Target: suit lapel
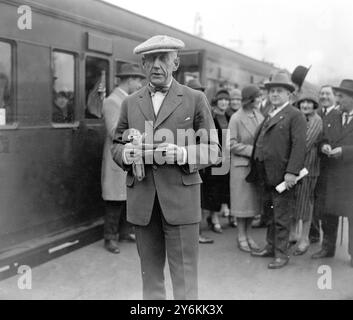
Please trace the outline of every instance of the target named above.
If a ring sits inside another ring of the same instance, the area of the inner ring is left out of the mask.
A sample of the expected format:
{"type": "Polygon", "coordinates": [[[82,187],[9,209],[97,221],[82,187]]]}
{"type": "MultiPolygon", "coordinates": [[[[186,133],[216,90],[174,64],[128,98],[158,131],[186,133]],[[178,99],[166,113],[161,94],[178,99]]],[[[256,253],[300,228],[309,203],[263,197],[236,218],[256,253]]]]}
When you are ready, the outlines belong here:
{"type": "Polygon", "coordinates": [[[182,98],[183,94],[181,88],[181,87],[174,79],[171,86],[162,104],[156,120],[154,128],[156,128],[164,122],[174,111],[182,102],[182,98]]]}
{"type": "Polygon", "coordinates": [[[140,93],[138,103],[138,105],[142,113],[145,117],[147,121],[151,121],[153,122],[156,120],[155,119],[152,102],[150,94],[146,86],[140,93]]]}
{"type": "Polygon", "coordinates": [[[265,131],[267,131],[279,122],[283,120],[285,117],[290,107],[290,105],[287,105],[286,107],[276,114],[273,118],[269,120],[269,124],[268,125],[265,129],[265,131]]]}

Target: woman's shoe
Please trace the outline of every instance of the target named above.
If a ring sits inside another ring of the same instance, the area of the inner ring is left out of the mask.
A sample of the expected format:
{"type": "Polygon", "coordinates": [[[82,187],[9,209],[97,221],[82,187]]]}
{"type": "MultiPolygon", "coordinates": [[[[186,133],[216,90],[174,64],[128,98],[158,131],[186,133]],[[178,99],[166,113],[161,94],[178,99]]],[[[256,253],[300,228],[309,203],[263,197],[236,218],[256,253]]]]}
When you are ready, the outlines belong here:
{"type": "Polygon", "coordinates": [[[216,233],[222,233],[223,231],[221,225],[218,223],[213,223],[211,228],[213,232],[214,231],[216,233]]]}
{"type": "Polygon", "coordinates": [[[247,239],[239,239],[237,240],[238,246],[238,248],[242,251],[248,253],[252,252],[251,251],[251,250],[248,243],[247,239]]]}
{"type": "Polygon", "coordinates": [[[260,247],[258,245],[252,238],[249,238],[247,239],[248,243],[249,247],[250,247],[251,251],[260,251],[260,247]]]}
{"type": "Polygon", "coordinates": [[[303,245],[300,243],[297,247],[293,253],[294,256],[304,255],[308,250],[310,246],[310,244],[306,243],[303,245]]]}
{"type": "Polygon", "coordinates": [[[234,227],[232,228],[236,228],[237,226],[236,218],[233,216],[229,216],[229,226],[234,227]]]}

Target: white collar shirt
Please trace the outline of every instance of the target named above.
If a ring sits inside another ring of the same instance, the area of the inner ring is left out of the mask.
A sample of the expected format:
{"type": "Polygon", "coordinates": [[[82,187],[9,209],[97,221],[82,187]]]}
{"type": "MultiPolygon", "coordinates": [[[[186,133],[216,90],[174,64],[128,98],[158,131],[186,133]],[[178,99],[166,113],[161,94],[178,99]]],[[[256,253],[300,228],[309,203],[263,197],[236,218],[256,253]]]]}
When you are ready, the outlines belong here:
{"type": "Polygon", "coordinates": [[[348,125],[351,121],[353,117],[353,110],[349,112],[350,113],[344,112],[342,115],[342,125],[345,126],[343,125],[348,125]],[[347,120],[347,124],[346,122],[347,120]]]}
{"type": "Polygon", "coordinates": [[[323,109],[322,109],[325,115],[327,116],[331,111],[336,109],[336,107],[337,106],[333,105],[330,107],[324,108],[323,106],[323,109]]]}
{"type": "MultiPolygon", "coordinates": [[[[167,94],[167,92],[165,93],[159,92],[161,91],[156,91],[155,93],[151,93],[151,97],[154,111],[155,115],[157,116],[164,100],[167,94]]],[[[173,80],[172,78],[167,87],[170,88],[173,80]]],[[[153,87],[153,86],[151,83],[150,85],[153,87]]]]}
{"type": "Polygon", "coordinates": [[[270,112],[269,111],[269,116],[272,118],[281,111],[288,105],[289,105],[289,102],[287,102],[280,107],[278,107],[270,112]]]}

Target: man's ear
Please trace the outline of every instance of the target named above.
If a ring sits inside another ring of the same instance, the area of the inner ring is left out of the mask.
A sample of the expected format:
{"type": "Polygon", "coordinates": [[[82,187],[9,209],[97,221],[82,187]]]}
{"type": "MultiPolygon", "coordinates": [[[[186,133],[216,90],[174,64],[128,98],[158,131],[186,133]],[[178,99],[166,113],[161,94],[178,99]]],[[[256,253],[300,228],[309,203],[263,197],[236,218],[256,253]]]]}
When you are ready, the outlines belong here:
{"type": "Polygon", "coordinates": [[[177,56],[174,60],[174,62],[173,71],[177,71],[180,65],[180,57],[177,56]]]}
{"type": "Polygon", "coordinates": [[[141,61],[141,66],[144,70],[146,67],[146,63],[145,65],[146,60],[145,56],[142,56],[141,61]]]}

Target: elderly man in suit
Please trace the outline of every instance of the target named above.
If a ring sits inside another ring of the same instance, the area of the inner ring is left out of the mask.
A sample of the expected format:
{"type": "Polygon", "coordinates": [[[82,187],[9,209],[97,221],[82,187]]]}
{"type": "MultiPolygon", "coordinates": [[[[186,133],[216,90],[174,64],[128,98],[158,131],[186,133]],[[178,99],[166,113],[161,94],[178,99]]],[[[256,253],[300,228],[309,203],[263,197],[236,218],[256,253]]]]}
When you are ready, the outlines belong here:
{"type": "Polygon", "coordinates": [[[277,269],[285,266],[289,262],[288,249],[291,219],[293,217],[294,201],[294,187],[297,178],[304,164],[306,132],[306,121],[302,113],[296,108],[289,103],[291,95],[295,88],[289,79],[287,73],[281,71],[274,75],[271,81],[266,83],[266,87],[269,91],[269,97],[272,107],[260,128],[255,139],[252,157],[252,165],[251,170],[247,178],[248,183],[258,181],[269,195],[273,204],[273,212],[270,218],[267,234],[267,246],[262,250],[257,252],[253,250],[252,255],[259,257],[274,257],[274,260],[267,266],[271,269],[277,269]],[[284,180],[288,189],[282,193],[278,193],[274,188],[284,180]]]}
{"type": "Polygon", "coordinates": [[[166,299],[164,272],[166,255],[168,259],[175,299],[198,299],[198,279],[197,275],[198,255],[199,223],[201,219],[200,192],[201,179],[198,170],[218,162],[220,151],[217,135],[206,96],[201,92],[179,84],[171,75],[179,66],[178,50],[184,47],[184,43],[180,40],[167,36],[154,36],[135,48],[134,54],[142,54],[142,64],[150,84],[123,101],[121,115],[116,132],[116,142],[112,149],[114,160],[127,171],[127,220],[134,224],[138,251],[140,257],[143,285],[143,299],[166,299]],[[124,137],[132,128],[137,134],[139,142],[126,143],[124,137]],[[144,174],[138,175],[134,168],[142,163],[144,174]],[[187,136],[183,135],[187,129],[187,136]]]}
{"type": "Polygon", "coordinates": [[[121,105],[123,100],[129,95],[138,90],[142,87],[142,80],[145,76],[139,68],[131,64],[123,64],[120,71],[116,76],[120,79],[120,83],[111,94],[108,98],[104,100],[102,111],[105,123],[106,131],[106,136],[103,154],[101,181],[102,185],[102,196],[105,201],[105,206],[104,243],[105,247],[109,252],[116,253],[120,252],[118,244],[118,240],[134,241],[134,235],[129,233],[129,226],[126,220],[126,173],[113,161],[110,149],[113,143],[113,139],[121,111],[121,105]]]}
{"type": "MultiPolygon", "coordinates": [[[[326,197],[326,187],[328,171],[328,157],[320,152],[320,173],[315,191],[315,200],[313,218],[310,234],[310,241],[313,243],[320,241],[320,227],[319,220],[321,220],[321,226],[324,234],[322,248],[319,252],[314,253],[313,258],[322,258],[328,255],[333,256],[335,251],[336,245],[338,225],[338,217],[336,216],[327,214],[323,199],[326,197]]],[[[337,109],[333,87],[329,85],[324,85],[320,88],[319,97],[319,103],[321,108],[318,111],[318,115],[322,118],[323,124],[323,134],[330,144],[335,137],[337,128],[333,120],[341,113],[337,109]]]]}
{"type": "Polygon", "coordinates": [[[318,193],[320,207],[323,213],[322,220],[322,225],[324,236],[321,250],[312,257],[316,258],[333,257],[335,253],[336,240],[337,236],[338,216],[347,216],[349,220],[349,252],[351,256],[351,265],[353,268],[353,215],[352,211],[353,203],[352,199],[353,185],[353,80],[347,79],[342,81],[340,87],[334,88],[340,99],[340,112],[333,110],[331,115],[330,130],[325,129],[320,151],[323,155],[322,160],[325,164],[323,175],[324,181],[321,185],[318,193]]]}

